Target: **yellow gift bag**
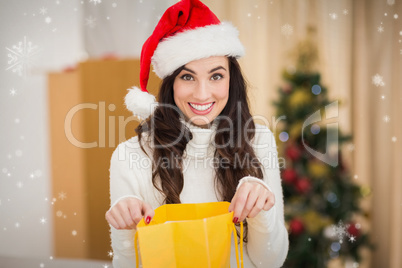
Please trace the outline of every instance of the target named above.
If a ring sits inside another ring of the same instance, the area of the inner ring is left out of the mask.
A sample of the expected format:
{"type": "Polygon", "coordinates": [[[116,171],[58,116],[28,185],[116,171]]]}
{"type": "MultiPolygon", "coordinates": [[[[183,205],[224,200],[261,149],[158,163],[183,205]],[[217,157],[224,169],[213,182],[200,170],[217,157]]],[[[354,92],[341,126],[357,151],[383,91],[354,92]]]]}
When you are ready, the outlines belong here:
{"type": "Polygon", "coordinates": [[[178,267],[182,268],[187,267],[195,268],[200,267],[230,267],[231,234],[233,233],[236,247],[236,253],[237,267],[243,267],[243,224],[240,225],[240,262],[237,245],[237,236],[235,226],[232,220],[233,216],[233,212],[228,212],[230,202],[212,202],[210,203],[186,204],[170,204],[161,206],[155,210],[155,215],[150,224],[146,225],[143,219],[138,223],[135,238],[136,264],[139,268],[137,241],[139,244],[142,263],[144,268],[169,268],[178,267]]]}

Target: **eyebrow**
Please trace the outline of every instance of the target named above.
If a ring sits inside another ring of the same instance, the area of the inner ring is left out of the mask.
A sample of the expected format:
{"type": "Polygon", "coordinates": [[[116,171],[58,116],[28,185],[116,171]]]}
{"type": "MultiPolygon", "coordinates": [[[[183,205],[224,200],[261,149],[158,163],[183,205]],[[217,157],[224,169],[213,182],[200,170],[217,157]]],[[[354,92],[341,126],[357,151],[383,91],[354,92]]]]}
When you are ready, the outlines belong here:
{"type": "MultiPolygon", "coordinates": [[[[220,69],[222,69],[226,71],[226,70],[223,66],[220,66],[216,67],[210,70],[208,73],[212,73],[220,69]]],[[[196,72],[186,67],[183,67],[183,70],[185,70],[193,74],[196,74],[196,72]]]]}

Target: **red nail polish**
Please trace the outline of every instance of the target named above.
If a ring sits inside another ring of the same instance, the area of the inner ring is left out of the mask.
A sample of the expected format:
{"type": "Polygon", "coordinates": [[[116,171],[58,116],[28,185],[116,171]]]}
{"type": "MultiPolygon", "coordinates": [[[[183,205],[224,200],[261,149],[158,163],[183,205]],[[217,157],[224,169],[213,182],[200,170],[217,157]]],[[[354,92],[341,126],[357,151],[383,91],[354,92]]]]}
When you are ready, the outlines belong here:
{"type": "Polygon", "coordinates": [[[233,223],[237,223],[238,221],[238,217],[236,217],[233,219],[233,223]]]}
{"type": "Polygon", "coordinates": [[[151,220],[151,218],[149,215],[146,219],[146,224],[149,224],[151,220]]]}

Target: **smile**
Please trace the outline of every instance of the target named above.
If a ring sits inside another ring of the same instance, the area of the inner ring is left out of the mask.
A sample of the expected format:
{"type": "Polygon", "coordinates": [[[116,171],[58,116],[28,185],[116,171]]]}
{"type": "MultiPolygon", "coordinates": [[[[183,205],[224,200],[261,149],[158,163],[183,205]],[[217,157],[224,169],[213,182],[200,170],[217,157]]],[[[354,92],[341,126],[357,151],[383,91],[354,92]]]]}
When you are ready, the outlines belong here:
{"type": "Polygon", "coordinates": [[[192,107],[192,108],[197,110],[198,111],[204,111],[210,108],[214,103],[215,102],[211,102],[211,103],[204,105],[199,105],[191,103],[188,104],[192,107]]]}
{"type": "Polygon", "coordinates": [[[213,109],[215,102],[213,102],[206,104],[202,104],[188,103],[190,108],[192,111],[194,113],[198,115],[205,115],[207,114],[213,109]]]}

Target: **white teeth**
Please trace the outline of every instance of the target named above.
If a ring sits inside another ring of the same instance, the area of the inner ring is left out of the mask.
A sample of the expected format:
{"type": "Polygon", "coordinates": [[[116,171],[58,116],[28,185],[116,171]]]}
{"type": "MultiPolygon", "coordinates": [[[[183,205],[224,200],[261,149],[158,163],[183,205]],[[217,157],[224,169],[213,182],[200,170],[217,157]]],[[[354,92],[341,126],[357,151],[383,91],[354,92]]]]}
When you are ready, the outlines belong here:
{"type": "Polygon", "coordinates": [[[191,107],[199,111],[204,111],[210,108],[213,104],[213,103],[213,102],[206,105],[198,105],[190,103],[189,103],[191,107]]]}

